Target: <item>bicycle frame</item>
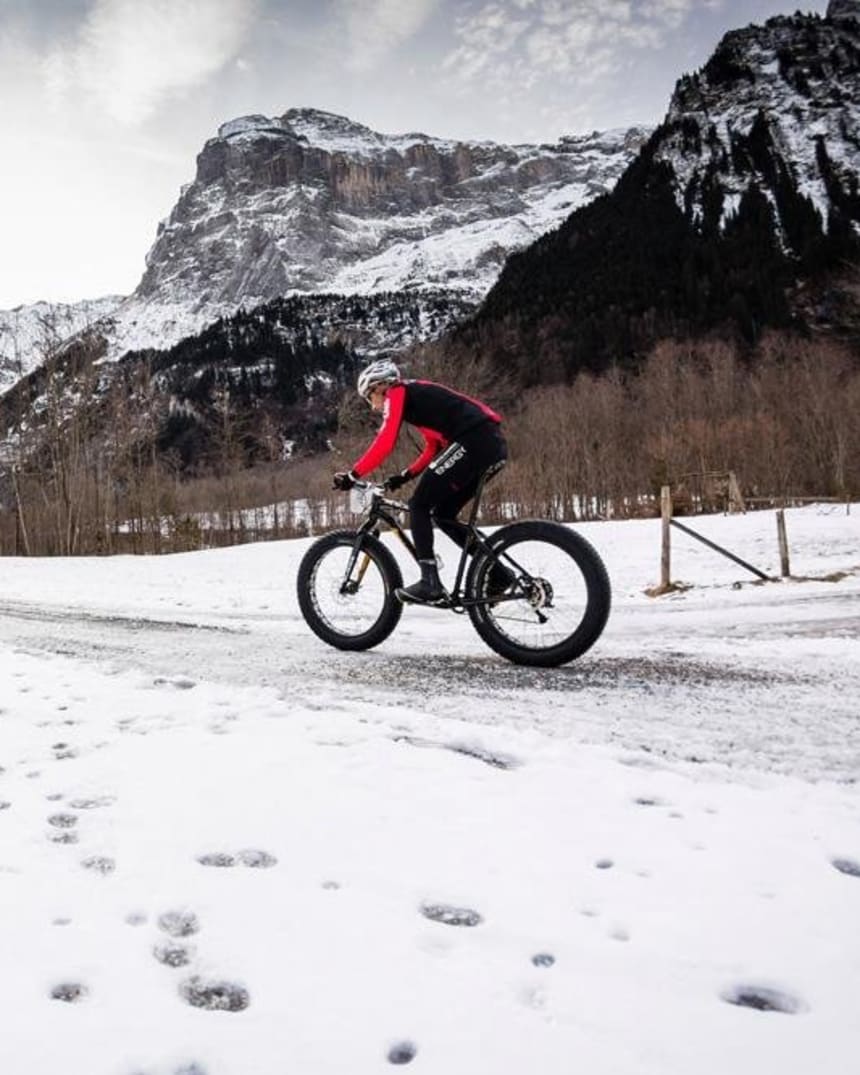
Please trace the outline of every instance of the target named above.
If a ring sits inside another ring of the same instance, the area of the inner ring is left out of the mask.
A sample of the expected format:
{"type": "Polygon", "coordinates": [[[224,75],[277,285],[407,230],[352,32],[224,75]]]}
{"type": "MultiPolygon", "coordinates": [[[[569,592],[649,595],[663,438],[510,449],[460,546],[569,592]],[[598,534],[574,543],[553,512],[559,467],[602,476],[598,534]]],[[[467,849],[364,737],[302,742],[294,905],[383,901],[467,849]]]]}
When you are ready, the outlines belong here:
{"type": "MultiPolygon", "coordinates": [[[[380,523],[386,523],[397,535],[415,562],[420,563],[414,544],[395,513],[408,514],[410,509],[405,502],[385,497],[381,487],[369,482],[357,481],[354,487],[371,491],[371,499],[366,518],[358,529],[356,541],[349,559],[341,592],[346,592],[348,587],[353,584],[349,581],[361,550],[362,537],[368,534],[378,537],[381,529],[380,523]]],[[[486,536],[475,524],[484,481],[488,475],[484,476],[477,489],[468,521],[465,525],[470,533],[461,551],[453,588],[450,593],[450,601],[442,606],[461,613],[468,607],[487,604],[486,598],[469,598],[461,591],[469,561],[479,549],[496,562],[501,563],[489,543],[486,536]]],[[[515,589],[514,593],[493,598],[494,603],[521,598],[522,594],[515,589]]],[[[359,584],[367,567],[366,563],[359,568],[357,582],[359,584]]],[[[525,574],[518,564],[508,558],[520,574],[525,574]]]]}

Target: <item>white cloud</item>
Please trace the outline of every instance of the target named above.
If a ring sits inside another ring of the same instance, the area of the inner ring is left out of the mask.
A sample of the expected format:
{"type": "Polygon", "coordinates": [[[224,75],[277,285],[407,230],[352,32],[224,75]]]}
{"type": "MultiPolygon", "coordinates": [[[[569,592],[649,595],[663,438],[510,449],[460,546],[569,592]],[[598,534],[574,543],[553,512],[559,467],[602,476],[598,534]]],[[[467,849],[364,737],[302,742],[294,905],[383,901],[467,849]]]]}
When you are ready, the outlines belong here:
{"type": "Polygon", "coordinates": [[[515,0],[491,0],[474,13],[458,19],[455,29],[458,44],[443,61],[443,67],[461,81],[468,82],[478,77],[497,83],[516,81],[529,85],[537,68],[542,78],[549,74],[574,77],[578,83],[590,83],[606,76],[617,66],[624,50],[658,48],[665,44],[669,32],[681,25],[693,9],[693,0],[515,0]]]}
{"type": "Polygon", "coordinates": [[[642,13],[645,18],[652,19],[671,28],[679,26],[689,15],[693,4],[693,0],[649,0],[642,6],[642,13]]]}
{"type": "Polygon", "coordinates": [[[346,31],[347,39],[344,58],[347,67],[354,72],[369,72],[375,69],[384,57],[415,35],[438,6],[440,0],[336,0],[336,10],[339,20],[346,31]]]}
{"type": "Polygon", "coordinates": [[[74,38],[55,47],[43,60],[42,73],[52,105],[61,108],[80,95],[116,120],[133,125],[146,119],[172,95],[186,91],[206,80],[236,55],[251,25],[256,8],[255,0],[122,0],[95,0],[74,38]]]}
{"type": "Polygon", "coordinates": [[[0,227],[6,256],[0,259],[0,307],[41,298],[70,299],[131,290],[138,281],[158,222],[171,208],[181,183],[187,180],[210,119],[213,75],[231,76],[257,6],[250,0],[140,0],[137,6],[125,0],[93,0],[59,23],[33,17],[0,20],[0,95],[4,108],[4,152],[0,180],[0,227]]]}
{"type": "Polygon", "coordinates": [[[457,77],[467,80],[482,76],[493,68],[501,58],[509,55],[530,24],[528,18],[512,17],[505,4],[493,2],[484,6],[477,15],[458,20],[456,32],[461,44],[443,60],[443,67],[452,70],[457,77]]]}

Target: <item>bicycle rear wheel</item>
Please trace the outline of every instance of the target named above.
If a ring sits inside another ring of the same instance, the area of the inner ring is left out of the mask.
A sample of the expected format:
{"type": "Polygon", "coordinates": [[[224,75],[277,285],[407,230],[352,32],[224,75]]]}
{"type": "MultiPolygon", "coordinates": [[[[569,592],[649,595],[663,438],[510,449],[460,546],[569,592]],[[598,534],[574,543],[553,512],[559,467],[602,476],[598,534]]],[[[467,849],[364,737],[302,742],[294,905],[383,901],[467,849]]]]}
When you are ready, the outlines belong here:
{"type": "Polygon", "coordinates": [[[488,539],[493,552],[473,561],[466,579],[468,599],[480,602],[467,608],[476,632],[497,653],[516,663],[535,666],[557,666],[581,656],[594,644],[604,629],[611,607],[611,587],[606,569],[596,550],[581,536],[563,525],[542,521],[526,521],[501,528],[488,539]],[[498,562],[518,577],[516,583],[496,601],[487,597],[492,593],[491,572],[498,562]]]}
{"type": "Polygon", "coordinates": [[[367,534],[362,539],[360,551],[347,577],[349,565],[358,536],[357,532],[343,530],[324,535],[310,547],[301,561],[297,578],[297,597],[303,617],[315,634],[330,645],[343,650],[366,650],[382,642],[395,628],[402,613],[402,606],[395,596],[395,590],[403,585],[401,571],[391,552],[374,536],[367,534]]]}

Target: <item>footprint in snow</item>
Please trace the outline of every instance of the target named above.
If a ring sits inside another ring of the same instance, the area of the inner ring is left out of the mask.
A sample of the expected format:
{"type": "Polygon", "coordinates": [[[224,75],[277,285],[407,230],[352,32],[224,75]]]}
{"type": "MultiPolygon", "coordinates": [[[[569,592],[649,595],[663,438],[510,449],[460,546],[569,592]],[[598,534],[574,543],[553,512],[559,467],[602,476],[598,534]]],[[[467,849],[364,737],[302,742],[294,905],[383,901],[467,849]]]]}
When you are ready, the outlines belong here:
{"type": "Polygon", "coordinates": [[[86,986],[81,983],[75,982],[62,982],[51,988],[50,995],[51,999],[62,1001],[68,1003],[75,1003],[84,999],[88,994],[88,990],[86,986]]]}
{"type": "Polygon", "coordinates": [[[238,852],[238,858],[241,864],[250,868],[270,868],[277,864],[277,858],[273,855],[263,850],[257,849],[243,849],[238,852]]]}
{"type": "Polygon", "coordinates": [[[12,805],[10,801],[0,800],[0,811],[8,810],[12,805]]]}
{"type": "Polygon", "coordinates": [[[388,1051],[387,1058],[389,1062],[396,1065],[400,1065],[409,1063],[413,1060],[417,1053],[417,1047],[410,1041],[403,1041],[395,1044],[388,1051]]]}
{"type": "Polygon", "coordinates": [[[721,994],[721,999],[730,1004],[765,1012],[775,1012],[787,1014],[797,1014],[808,1010],[808,1005],[801,998],[786,991],[756,984],[742,984],[727,988],[721,994]]]}
{"type": "Polygon", "coordinates": [[[554,965],[555,961],[555,957],[548,953],[538,953],[533,956],[532,957],[531,961],[535,967],[548,968],[554,965]]]}
{"type": "Polygon", "coordinates": [[[70,845],[77,844],[79,840],[78,832],[66,830],[53,831],[48,833],[47,838],[52,843],[63,845],[70,845]]]}
{"type": "Polygon", "coordinates": [[[860,863],[856,860],[848,858],[834,858],[831,863],[835,869],[844,874],[855,877],[860,877],[860,863]]]}
{"type": "Polygon", "coordinates": [[[187,946],[175,943],[168,943],[153,947],[153,954],[156,960],[166,966],[173,968],[183,967],[189,964],[194,955],[195,949],[191,946],[187,946]]]}
{"type": "Polygon", "coordinates": [[[56,828],[63,829],[70,829],[77,825],[78,819],[77,815],[66,813],[57,813],[49,816],[47,820],[50,825],[56,828]]]}
{"type": "Polygon", "coordinates": [[[197,861],[201,864],[205,866],[225,868],[226,867],[232,867],[236,865],[236,857],[232,854],[225,852],[213,852],[198,856],[197,861]]]}
{"type": "Polygon", "coordinates": [[[158,926],[162,931],[175,938],[189,936],[198,932],[200,928],[199,920],[193,912],[186,910],[173,910],[163,913],[158,920],[158,926]]]}
{"type": "Polygon", "coordinates": [[[184,981],[180,987],[180,994],[189,1005],[212,1011],[238,1012],[247,1008],[250,1002],[249,992],[244,986],[227,980],[206,978],[198,975],[184,981]]]}
{"type": "Polygon", "coordinates": [[[480,924],[483,920],[482,916],[475,910],[467,908],[460,908],[443,904],[423,904],[420,909],[423,916],[431,920],[453,926],[474,927],[480,924]]]}
{"type": "Polygon", "coordinates": [[[201,855],[197,860],[201,865],[223,868],[241,865],[251,868],[271,868],[277,864],[277,857],[263,850],[257,849],[244,849],[235,853],[225,852],[214,852],[201,855]]]}
{"type": "Polygon", "coordinates": [[[87,810],[105,807],[113,804],[116,800],[114,796],[106,795],[101,796],[76,798],[68,803],[69,807],[76,810],[87,810]]]}
{"type": "Polygon", "coordinates": [[[114,872],[116,868],[116,863],[113,858],[105,856],[91,856],[81,861],[81,866],[85,869],[106,876],[114,872]]]}
{"type": "Polygon", "coordinates": [[[69,744],[62,742],[52,745],[55,760],[63,760],[76,758],[78,754],[77,750],[69,744]]]}

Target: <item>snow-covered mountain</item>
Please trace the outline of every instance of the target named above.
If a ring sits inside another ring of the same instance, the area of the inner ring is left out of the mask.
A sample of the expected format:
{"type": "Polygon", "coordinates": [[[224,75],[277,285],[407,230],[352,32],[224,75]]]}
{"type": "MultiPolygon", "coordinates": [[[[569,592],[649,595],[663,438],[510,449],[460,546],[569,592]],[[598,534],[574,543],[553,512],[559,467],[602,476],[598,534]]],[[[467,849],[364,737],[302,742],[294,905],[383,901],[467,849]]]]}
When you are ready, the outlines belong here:
{"type": "Polygon", "coordinates": [[[512,146],[455,142],[418,134],[385,136],[343,117],[313,110],[291,110],[277,120],[255,115],[224,124],[199,155],[195,181],[187,187],[149,254],[147,270],[135,295],[140,299],[186,302],[193,306],[260,302],[297,292],[363,293],[443,286],[481,296],[493,282],[507,252],[528,243],[586,201],[610,188],[644,139],[642,130],[608,132],[564,140],[553,146],[512,146]]]}
{"type": "MultiPolygon", "coordinates": [[[[368,296],[363,310],[390,305],[390,294],[408,291],[423,311],[416,324],[447,328],[435,315],[441,297],[450,292],[452,312],[473,308],[492,286],[507,256],[560,223],[574,209],[611,188],[647,138],[648,128],[633,128],[566,137],[553,145],[502,145],[489,142],[462,142],[415,133],[386,136],[345,117],[313,109],[290,109],[282,117],[246,116],[225,123],[199,154],[195,179],[184,188],[169,218],[161,223],[141,282],[132,296],[69,306],[38,305],[0,313],[0,393],[42,361],[45,319],[68,326],[68,336],[99,319],[110,359],[132,350],[165,349],[223,317],[282,297],[335,294],[368,296]]],[[[328,299],[322,299],[317,320],[325,337],[328,299]]],[[[329,327],[334,335],[344,328],[339,321],[329,327]]]]}
{"type": "Polygon", "coordinates": [[[162,223],[139,287],[117,313],[109,350],[114,357],[130,349],[166,347],[226,314],[288,295],[329,293],[368,295],[406,290],[457,292],[460,301],[477,303],[491,287],[507,255],[558,224],[576,207],[610,189],[648,136],[643,127],[564,138],[554,145],[500,145],[489,142],[460,142],[419,134],[383,135],[344,117],[312,109],[292,109],[280,117],[248,116],[224,124],[198,155],[196,178],[183,191],[169,219],[162,223]]]}
{"type": "MultiPolygon", "coordinates": [[[[184,191],[147,257],[147,269],[133,296],[70,309],[24,308],[5,316],[7,363],[0,390],[6,393],[6,423],[38,399],[45,386],[37,368],[46,353],[38,330],[49,320],[69,328],[47,336],[53,346],[96,322],[87,340],[86,361],[130,359],[121,370],[112,364],[102,375],[103,388],[137,368],[158,369],[156,392],[166,414],[195,414],[195,435],[204,427],[215,389],[231,387],[256,400],[279,392],[279,421],[285,422],[281,397],[310,397],[315,380],[301,381],[308,362],[351,380],[354,363],[364,356],[434,338],[468,317],[492,284],[506,256],[560,222],[571,209],[610,189],[649,133],[640,128],[563,139],[554,146],[503,146],[488,142],[464,143],[417,134],[381,135],[346,118],[314,110],[291,110],[280,118],[244,117],[224,124],[199,155],[195,180],[184,191]],[[242,385],[231,385],[229,368],[242,365],[242,385]]],[[[62,365],[73,398],[77,359],[62,365]]],[[[179,429],[187,454],[204,442],[179,429]]],[[[318,441],[332,416],[315,417],[318,441]]],[[[293,415],[290,440],[305,442],[293,415]]],[[[307,399],[311,411],[327,401],[307,399]]]]}
{"type": "Polygon", "coordinates": [[[611,192],[574,212],[560,228],[509,259],[479,313],[481,348],[502,361],[521,355],[526,380],[570,378],[583,368],[599,371],[620,359],[635,364],[659,338],[722,332],[754,344],[765,328],[819,332],[854,341],[860,328],[860,311],[851,266],[860,262],[860,0],[837,0],[824,16],[794,14],[727,33],[704,68],[679,80],[664,120],[611,192]]]}
{"type": "Polygon", "coordinates": [[[123,300],[123,296],[106,296],[98,299],[69,304],[41,302],[17,307],[11,310],[0,310],[0,395],[32,370],[59,343],[102,321],[116,309],[123,300]]]}
{"type": "Polygon", "coordinates": [[[831,0],[826,18],[799,15],[779,17],[726,34],[704,69],[679,80],[657,142],[655,160],[666,162],[672,170],[679,207],[703,221],[716,212],[715,198],[721,197],[719,224],[736,211],[751,182],[765,193],[774,210],[784,245],[794,249],[796,224],[789,219],[803,198],[825,227],[834,207],[855,212],[860,205],[857,186],[860,158],[860,0],[831,0]]]}

